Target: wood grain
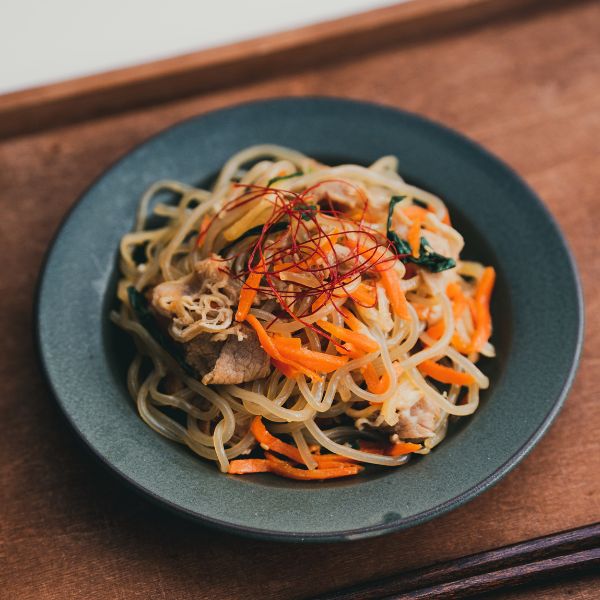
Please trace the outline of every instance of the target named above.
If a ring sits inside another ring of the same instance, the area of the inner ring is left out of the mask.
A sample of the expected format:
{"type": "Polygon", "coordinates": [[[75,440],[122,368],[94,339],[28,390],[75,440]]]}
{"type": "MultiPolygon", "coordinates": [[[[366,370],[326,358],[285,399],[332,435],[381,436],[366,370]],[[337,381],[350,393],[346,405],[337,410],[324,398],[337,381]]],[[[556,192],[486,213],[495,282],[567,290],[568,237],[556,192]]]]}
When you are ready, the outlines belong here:
{"type": "MultiPolygon", "coordinates": [[[[0,430],[0,597],[18,600],[89,598],[112,599],[183,599],[214,600],[303,598],[404,570],[412,569],[596,521],[600,512],[599,412],[595,377],[600,366],[600,249],[599,245],[600,133],[600,4],[586,3],[500,22],[409,45],[392,45],[377,53],[157,106],[0,142],[2,273],[0,280],[0,430]],[[240,539],[193,526],[146,503],[117,482],[85,454],[65,424],[39,372],[31,333],[32,297],[42,258],[55,229],[77,197],[109,164],[146,137],[183,118],[237,102],[275,96],[306,94],[342,95],[386,103],[419,112],[458,129],[482,143],[517,169],[541,196],[565,232],[581,270],[586,301],[587,329],[583,357],[575,385],[558,420],[528,458],[498,485],[470,503],[434,521],[382,538],[339,545],[321,544],[306,547],[240,539]]],[[[541,600],[597,598],[598,581],[588,577],[500,594],[494,598],[541,600]]]]}
{"type": "Polygon", "coordinates": [[[477,595],[497,589],[526,584],[534,580],[545,580],[574,571],[583,572],[600,566],[600,522],[571,530],[560,532],[418,569],[367,582],[319,596],[319,600],[374,600],[393,596],[397,600],[414,598],[455,598],[477,595]]]}
{"type": "Polygon", "coordinates": [[[406,42],[506,14],[512,15],[535,5],[546,7],[549,3],[556,4],[559,0],[420,0],[383,8],[294,30],[167,59],[34,88],[0,96],[0,137],[35,131],[136,107],[151,105],[230,85],[236,85],[333,61],[339,56],[356,56],[400,40],[406,42]]]}

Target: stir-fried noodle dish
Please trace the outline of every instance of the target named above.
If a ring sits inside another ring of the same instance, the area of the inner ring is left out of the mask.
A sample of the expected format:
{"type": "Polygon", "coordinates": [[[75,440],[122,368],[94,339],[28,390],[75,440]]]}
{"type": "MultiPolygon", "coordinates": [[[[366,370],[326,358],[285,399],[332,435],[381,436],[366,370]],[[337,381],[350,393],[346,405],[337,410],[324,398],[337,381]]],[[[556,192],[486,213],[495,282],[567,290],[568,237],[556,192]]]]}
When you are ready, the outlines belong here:
{"type": "Polygon", "coordinates": [[[143,421],[158,433],[215,462],[222,472],[237,475],[265,472],[296,480],[320,480],[358,475],[368,465],[395,467],[405,464],[413,454],[428,454],[446,435],[449,418],[469,415],[477,411],[480,390],[489,387],[488,377],[475,365],[481,356],[492,357],[490,299],[495,278],[494,268],[459,258],[464,244],[442,199],[401,179],[395,157],[386,155],[368,167],[351,164],[328,166],[295,150],[263,144],[239,152],[225,164],[210,191],[167,179],[153,184],[141,198],[134,230],[123,237],[120,246],[119,309],[111,314],[112,320],[134,338],[136,351],[127,373],[127,386],[143,421]],[[159,202],[166,192],[176,201],[159,202]]]}

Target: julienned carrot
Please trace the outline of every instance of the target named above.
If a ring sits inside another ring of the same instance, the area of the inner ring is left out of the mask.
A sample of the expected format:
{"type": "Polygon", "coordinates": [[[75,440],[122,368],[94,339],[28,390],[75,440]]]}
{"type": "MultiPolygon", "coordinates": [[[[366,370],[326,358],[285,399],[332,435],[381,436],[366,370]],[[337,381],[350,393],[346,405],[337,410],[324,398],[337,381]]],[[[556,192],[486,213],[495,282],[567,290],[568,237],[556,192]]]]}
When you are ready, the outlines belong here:
{"type": "Polygon", "coordinates": [[[355,332],[359,332],[365,329],[365,325],[348,309],[342,306],[338,308],[343,317],[347,325],[355,332]]]}
{"type": "Polygon", "coordinates": [[[390,379],[389,375],[387,371],[385,371],[380,380],[379,385],[378,392],[375,393],[382,393],[386,391],[389,387],[390,385],[390,379]]]}
{"type": "MultiPolygon", "coordinates": [[[[458,320],[469,305],[469,300],[463,293],[459,285],[455,281],[447,286],[447,294],[453,301],[453,312],[455,320],[458,320]]],[[[470,341],[465,341],[457,331],[455,331],[451,340],[451,344],[460,352],[464,354],[470,354],[470,341]]]]}
{"type": "Polygon", "coordinates": [[[492,325],[489,306],[492,292],[495,280],[495,270],[491,267],[486,267],[476,289],[474,301],[476,327],[470,344],[472,352],[479,352],[484,344],[488,341],[491,334],[492,325]]]}
{"type": "Polygon", "coordinates": [[[460,318],[462,314],[467,307],[467,300],[462,291],[460,287],[457,283],[452,283],[448,285],[447,290],[448,297],[452,300],[452,307],[453,313],[455,320],[460,318]]]}
{"type": "Polygon", "coordinates": [[[337,356],[301,348],[291,347],[285,343],[279,342],[279,337],[274,337],[272,340],[277,350],[286,362],[295,366],[296,364],[301,365],[306,369],[324,373],[328,373],[336,370],[342,366],[347,362],[348,358],[344,356],[337,356]]]}
{"type": "Polygon", "coordinates": [[[271,450],[288,457],[299,463],[304,463],[304,462],[299,451],[296,447],[286,443],[271,434],[264,425],[260,416],[256,416],[253,420],[250,429],[253,435],[264,450],[271,450]]]}
{"type": "Polygon", "coordinates": [[[399,442],[389,445],[384,445],[363,440],[359,440],[359,449],[364,452],[382,455],[397,456],[414,452],[419,450],[423,447],[419,444],[407,442],[399,442]]]}
{"type": "Polygon", "coordinates": [[[388,452],[389,456],[398,456],[414,452],[419,450],[423,447],[419,444],[407,442],[399,442],[392,445],[388,452]]]}
{"type": "Polygon", "coordinates": [[[363,334],[352,331],[343,327],[336,326],[335,324],[326,321],[320,320],[317,321],[317,325],[332,335],[345,342],[351,343],[354,347],[367,353],[373,352],[379,349],[379,344],[371,338],[363,334]]]}
{"type": "Polygon", "coordinates": [[[331,463],[328,467],[311,470],[306,470],[297,468],[267,452],[266,451],[265,455],[269,464],[269,470],[276,474],[287,478],[299,480],[321,480],[357,475],[364,468],[357,464],[347,464],[331,463]]]}
{"type": "Polygon", "coordinates": [[[339,455],[333,454],[312,454],[313,458],[317,461],[319,468],[327,467],[333,464],[338,464],[342,463],[347,464],[356,464],[357,461],[351,458],[339,455]]]}
{"type": "Polygon", "coordinates": [[[289,337],[285,337],[277,335],[273,337],[276,338],[276,345],[279,345],[291,348],[299,348],[302,346],[302,342],[299,338],[289,337]]]}
{"type": "Polygon", "coordinates": [[[347,343],[338,348],[338,352],[342,354],[342,355],[346,355],[352,358],[361,358],[365,353],[355,348],[352,344],[347,343]]]}
{"type": "MultiPolygon", "coordinates": [[[[429,212],[436,214],[436,212],[434,208],[428,205],[426,209],[416,205],[411,205],[402,208],[402,212],[410,219],[413,220],[416,216],[420,216],[424,219],[429,212]]],[[[441,222],[447,225],[451,225],[449,216],[448,211],[444,208],[444,213],[441,222]]]]}
{"type": "Polygon", "coordinates": [[[460,372],[430,360],[426,360],[419,364],[418,368],[421,373],[443,383],[461,385],[469,385],[475,381],[473,376],[468,373],[460,372]]]}
{"type": "Polygon", "coordinates": [[[295,378],[301,372],[290,365],[273,358],[271,358],[271,361],[274,366],[287,377],[291,379],[295,378]]]}
{"type": "Polygon", "coordinates": [[[408,218],[414,221],[418,219],[424,220],[429,212],[431,212],[430,210],[414,204],[413,205],[405,206],[400,209],[403,214],[408,218]]]}
{"type": "MultiPolygon", "coordinates": [[[[462,339],[462,338],[456,330],[452,336],[451,343],[460,353],[469,354],[471,351],[470,343],[462,339]]],[[[441,319],[426,330],[426,334],[434,340],[438,340],[443,335],[445,326],[443,319],[441,319]]]]}
{"type": "Polygon", "coordinates": [[[236,321],[240,322],[245,320],[256,296],[262,275],[261,273],[251,272],[243,285],[240,293],[240,297],[236,314],[236,321]]]}
{"type": "MultiPolygon", "coordinates": [[[[287,457],[300,464],[304,464],[304,461],[299,451],[295,446],[286,443],[270,433],[266,428],[260,416],[256,416],[251,425],[251,432],[264,450],[268,451],[272,451],[287,457]]],[[[319,466],[323,465],[327,466],[333,463],[353,463],[352,459],[332,454],[327,454],[323,455],[312,455],[319,466]]]]}
{"type": "Polygon", "coordinates": [[[230,462],[228,472],[230,474],[245,474],[256,473],[269,472],[269,462],[265,459],[237,459],[230,462]]]}
{"type": "Polygon", "coordinates": [[[325,304],[330,297],[330,295],[326,293],[321,293],[313,303],[312,302],[311,309],[314,313],[315,312],[325,304]]]}
{"type": "MultiPolygon", "coordinates": [[[[368,391],[375,394],[381,394],[387,390],[390,382],[387,370],[380,379],[372,363],[369,363],[361,369],[368,391]]],[[[381,404],[378,402],[371,402],[371,404],[381,404]]]]}
{"type": "Polygon", "coordinates": [[[336,228],[332,233],[326,235],[325,239],[319,242],[315,245],[313,253],[306,259],[297,264],[303,268],[312,266],[320,259],[324,259],[323,255],[327,253],[328,250],[334,250],[333,246],[337,241],[340,236],[336,228]]]}
{"type": "Polygon", "coordinates": [[[370,287],[363,283],[361,283],[358,287],[349,293],[349,296],[354,300],[366,307],[371,307],[375,306],[376,302],[376,294],[374,288],[370,287]]]}
{"type": "Polygon", "coordinates": [[[414,258],[419,258],[420,254],[420,250],[421,228],[423,221],[423,217],[415,217],[412,222],[411,226],[409,228],[407,236],[407,240],[409,244],[411,249],[411,253],[414,258]]]}
{"type": "Polygon", "coordinates": [[[435,340],[439,339],[443,335],[445,328],[445,322],[443,318],[432,325],[426,330],[426,334],[430,337],[435,340]]]}
{"type": "Polygon", "coordinates": [[[381,278],[381,282],[385,290],[393,310],[396,315],[405,320],[410,320],[410,314],[408,308],[408,303],[403,291],[400,286],[400,280],[398,275],[394,269],[388,267],[387,269],[384,268],[380,269],[377,264],[375,267],[381,278]]]}
{"type": "Polygon", "coordinates": [[[258,320],[254,315],[247,315],[246,321],[252,326],[256,333],[262,348],[272,358],[283,361],[283,358],[275,346],[272,340],[258,320]]]}
{"type": "MultiPolygon", "coordinates": [[[[454,319],[459,320],[469,303],[462,291],[457,283],[450,283],[447,288],[447,294],[452,301],[452,308],[454,319]]],[[[466,354],[470,353],[470,344],[461,338],[458,332],[454,332],[451,341],[452,345],[461,353],[466,354]]],[[[428,328],[426,332],[429,337],[437,340],[443,335],[445,327],[445,323],[443,319],[440,320],[428,328]]]]}
{"type": "Polygon", "coordinates": [[[321,380],[321,379],[316,373],[297,363],[292,360],[286,359],[280,352],[273,342],[272,338],[267,333],[265,329],[254,315],[248,315],[245,320],[252,326],[256,333],[260,344],[263,349],[272,359],[288,365],[314,379],[321,380]]]}
{"type": "Polygon", "coordinates": [[[372,393],[380,393],[378,392],[380,381],[376,371],[372,363],[369,363],[361,369],[368,390],[372,393]]]}

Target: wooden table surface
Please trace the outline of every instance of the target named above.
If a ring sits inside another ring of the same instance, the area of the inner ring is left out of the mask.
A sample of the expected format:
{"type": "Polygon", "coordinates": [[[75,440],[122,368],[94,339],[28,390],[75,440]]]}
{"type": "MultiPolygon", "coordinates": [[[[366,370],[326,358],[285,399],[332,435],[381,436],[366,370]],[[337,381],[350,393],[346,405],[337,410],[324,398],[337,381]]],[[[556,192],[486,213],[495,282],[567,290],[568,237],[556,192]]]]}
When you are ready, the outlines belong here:
{"type": "MultiPolygon", "coordinates": [[[[600,90],[600,3],[584,3],[504,20],[408,45],[401,43],[352,60],[98,120],[28,136],[7,139],[0,143],[0,166],[2,262],[0,328],[0,420],[0,597],[10,599],[68,598],[173,599],[300,598],[373,577],[420,566],[598,520],[600,516],[600,417],[594,375],[600,366],[600,90]],[[68,428],[46,386],[36,360],[32,331],[32,301],[36,280],[47,246],[65,213],[90,182],[110,164],[142,139],[185,117],[246,100],[275,96],[309,94],[339,95],[382,102],[427,115],[456,128],[487,146],[522,174],[543,199],[564,230],[578,262],[585,290],[587,329],[583,358],[573,389],[557,421],[529,457],[497,486],[463,507],[432,522],[387,537],[344,544],[293,545],[242,539],[198,527],[155,508],[128,490],[85,453],[68,428]]],[[[586,577],[493,596],[497,598],[596,598],[599,581],[586,577]]]]}

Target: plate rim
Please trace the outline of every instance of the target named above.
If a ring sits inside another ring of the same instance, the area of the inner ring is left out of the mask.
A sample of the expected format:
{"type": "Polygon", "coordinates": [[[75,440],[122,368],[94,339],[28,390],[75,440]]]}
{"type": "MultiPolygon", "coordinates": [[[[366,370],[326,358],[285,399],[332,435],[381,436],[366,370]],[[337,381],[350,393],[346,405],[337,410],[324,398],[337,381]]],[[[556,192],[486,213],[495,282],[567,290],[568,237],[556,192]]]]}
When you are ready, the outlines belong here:
{"type": "Polygon", "coordinates": [[[33,328],[36,356],[46,383],[69,426],[86,449],[101,465],[132,489],[155,504],[196,523],[221,531],[238,534],[255,539],[275,541],[323,543],[366,539],[403,530],[427,522],[467,503],[498,483],[528,455],[548,430],[563,407],[579,367],[582,351],[585,320],[584,301],[580,274],[573,253],[563,232],[550,210],[528,183],[507,163],[473,139],[445,124],[417,113],[383,103],[332,96],[311,95],[307,96],[280,96],[251,100],[195,114],[175,122],[136,143],[107,165],[84,189],[64,214],[48,244],[37,276],[33,306],[33,328]],[[552,227],[563,250],[574,282],[577,327],[574,351],[560,391],[551,407],[537,428],[512,456],[478,483],[461,493],[432,508],[398,520],[359,527],[353,529],[316,532],[277,531],[229,522],[188,509],[160,495],[127,475],[94,447],[74,421],[64,403],[50,374],[48,359],[43,352],[41,325],[43,318],[41,307],[41,292],[56,245],[73,213],[89,193],[124,160],[133,153],[168,132],[209,116],[226,113],[255,105],[297,103],[303,104],[308,102],[330,104],[340,103],[384,111],[392,115],[402,115],[411,119],[442,130],[447,135],[468,146],[505,171],[522,187],[529,192],[532,201],[536,204],[552,227]]]}

